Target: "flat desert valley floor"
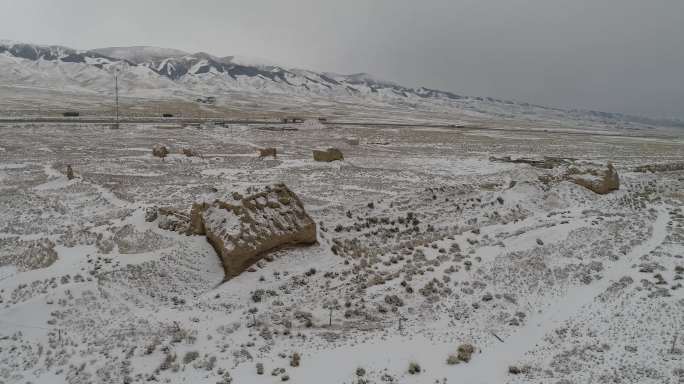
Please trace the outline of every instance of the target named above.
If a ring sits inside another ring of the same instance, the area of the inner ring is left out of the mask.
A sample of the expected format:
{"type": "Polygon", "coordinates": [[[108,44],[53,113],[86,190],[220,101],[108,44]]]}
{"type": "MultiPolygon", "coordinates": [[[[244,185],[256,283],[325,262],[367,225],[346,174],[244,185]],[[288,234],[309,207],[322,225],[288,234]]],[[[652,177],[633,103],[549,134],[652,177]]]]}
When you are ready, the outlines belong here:
{"type": "Polygon", "coordinates": [[[503,130],[448,127],[341,125],[311,121],[293,125],[203,125],[199,126],[124,124],[117,130],[94,124],[0,123],[0,383],[279,383],[536,383],[543,384],[630,383],[676,384],[684,381],[684,167],[643,169],[638,166],[684,162],[684,137],[585,130],[525,129],[515,125],[503,130]],[[220,259],[205,238],[168,230],[171,218],[148,214],[162,207],[187,212],[200,195],[223,194],[281,182],[294,191],[318,226],[318,245],[277,250],[242,274],[225,282],[220,259]],[[613,163],[620,176],[620,189],[603,195],[553,175],[556,170],[492,159],[508,156],[568,158],[613,163]],[[333,146],[343,151],[344,161],[314,162],[311,149],[333,146]],[[151,155],[153,144],[167,145],[171,152],[164,160],[151,155]],[[277,158],[258,158],[257,148],[277,147],[277,158]],[[64,173],[70,164],[76,177],[69,181],[64,173]],[[182,155],[182,148],[191,148],[198,156],[182,155]]]}

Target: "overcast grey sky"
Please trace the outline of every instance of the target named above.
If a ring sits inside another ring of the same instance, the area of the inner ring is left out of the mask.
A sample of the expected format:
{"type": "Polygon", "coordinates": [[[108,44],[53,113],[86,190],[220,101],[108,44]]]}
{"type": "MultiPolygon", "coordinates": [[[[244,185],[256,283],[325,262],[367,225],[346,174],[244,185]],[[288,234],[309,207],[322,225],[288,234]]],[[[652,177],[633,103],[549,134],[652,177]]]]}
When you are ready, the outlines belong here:
{"type": "Polygon", "coordinates": [[[206,52],[221,56],[236,54],[263,58],[289,65],[343,73],[366,72],[409,86],[426,86],[468,95],[507,98],[547,105],[684,118],[684,0],[293,0],[0,0],[0,38],[47,44],[58,44],[83,49],[111,46],[150,45],[206,52]]]}

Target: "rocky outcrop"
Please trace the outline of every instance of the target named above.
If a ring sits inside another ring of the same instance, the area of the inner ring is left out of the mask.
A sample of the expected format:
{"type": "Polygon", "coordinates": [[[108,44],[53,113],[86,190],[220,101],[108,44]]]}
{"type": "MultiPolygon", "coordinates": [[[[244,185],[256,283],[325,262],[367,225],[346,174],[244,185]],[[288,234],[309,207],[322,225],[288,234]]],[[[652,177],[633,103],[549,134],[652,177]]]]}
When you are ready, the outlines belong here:
{"type": "Polygon", "coordinates": [[[472,354],[474,353],[475,349],[473,345],[471,344],[461,344],[458,348],[458,354],[457,356],[460,361],[467,363],[471,360],[472,354]]]}
{"type": "Polygon", "coordinates": [[[169,150],[166,146],[159,144],[157,144],[153,146],[152,150],[153,156],[157,157],[164,158],[169,154],[169,150]]]}
{"type": "Polygon", "coordinates": [[[539,176],[539,180],[546,183],[563,181],[567,180],[584,187],[598,194],[605,194],[618,189],[620,184],[618,172],[610,162],[603,164],[581,161],[570,158],[549,157],[537,158],[511,158],[511,156],[499,157],[490,157],[490,161],[495,162],[506,162],[520,164],[528,164],[533,167],[554,171],[546,172],[539,176]]]}
{"type": "Polygon", "coordinates": [[[326,162],[330,162],[338,160],[343,160],[344,158],[342,152],[336,148],[329,148],[325,150],[313,150],[313,157],[315,161],[326,162]]]}
{"type": "Polygon", "coordinates": [[[285,246],[317,243],[316,224],[306,212],[299,198],[282,183],[268,187],[262,191],[246,197],[236,194],[209,202],[202,202],[193,204],[188,232],[195,234],[205,235],[220,257],[223,263],[226,279],[235,277],[261,259],[265,253],[285,246]]]}
{"type": "Polygon", "coordinates": [[[614,190],[618,190],[620,185],[619,176],[611,162],[604,165],[589,163],[570,166],[566,175],[567,179],[592,191],[598,194],[606,194],[614,190]]]}
{"type": "Polygon", "coordinates": [[[632,171],[639,172],[649,172],[653,173],[660,172],[668,172],[679,171],[684,170],[684,162],[672,162],[670,163],[665,163],[649,164],[635,167],[632,171]]]}

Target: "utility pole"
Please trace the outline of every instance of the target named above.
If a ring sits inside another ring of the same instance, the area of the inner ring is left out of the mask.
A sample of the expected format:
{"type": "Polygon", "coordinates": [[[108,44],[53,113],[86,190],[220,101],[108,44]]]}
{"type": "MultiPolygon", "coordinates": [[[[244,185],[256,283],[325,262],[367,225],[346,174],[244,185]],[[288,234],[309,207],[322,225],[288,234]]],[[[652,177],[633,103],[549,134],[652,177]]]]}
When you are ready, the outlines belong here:
{"type": "Polygon", "coordinates": [[[332,318],[333,312],[333,308],[331,305],[330,309],[329,322],[329,327],[333,326],[332,325],[332,318]]]}
{"type": "Polygon", "coordinates": [[[119,121],[119,106],[118,87],[118,74],[115,74],[115,89],[116,109],[116,118],[117,124],[119,121]]]}
{"type": "Polygon", "coordinates": [[[118,69],[116,69],[115,76],[115,103],[116,107],[115,111],[116,115],[116,120],[115,125],[112,127],[118,130],[119,126],[119,107],[118,86],[118,69]]]}

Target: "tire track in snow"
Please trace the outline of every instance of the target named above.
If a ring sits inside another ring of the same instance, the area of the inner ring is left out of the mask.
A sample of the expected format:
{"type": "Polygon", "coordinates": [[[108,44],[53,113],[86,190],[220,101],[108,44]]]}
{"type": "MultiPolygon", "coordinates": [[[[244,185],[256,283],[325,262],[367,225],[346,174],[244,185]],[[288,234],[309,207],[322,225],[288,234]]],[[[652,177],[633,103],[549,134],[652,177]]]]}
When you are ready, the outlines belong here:
{"type": "Polygon", "coordinates": [[[590,304],[614,282],[624,276],[632,273],[631,265],[641,256],[650,252],[660,245],[665,240],[667,233],[666,226],[670,216],[662,206],[658,210],[658,215],[653,225],[652,236],[610,266],[606,271],[603,278],[594,284],[572,288],[565,297],[550,304],[539,314],[530,316],[526,324],[513,334],[500,343],[490,344],[480,355],[475,355],[470,363],[462,365],[453,375],[461,382],[465,382],[473,384],[496,384],[505,383],[509,379],[508,372],[508,367],[517,363],[528,351],[532,350],[543,341],[543,337],[561,325],[584,307],[590,304]]]}

